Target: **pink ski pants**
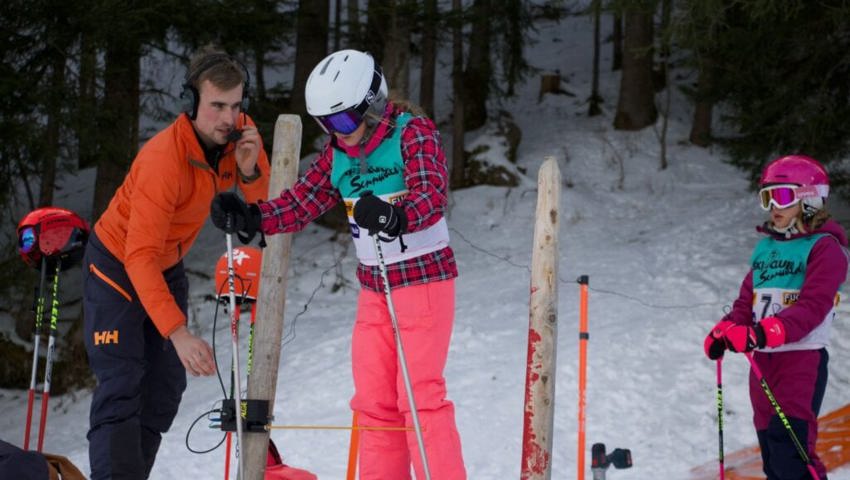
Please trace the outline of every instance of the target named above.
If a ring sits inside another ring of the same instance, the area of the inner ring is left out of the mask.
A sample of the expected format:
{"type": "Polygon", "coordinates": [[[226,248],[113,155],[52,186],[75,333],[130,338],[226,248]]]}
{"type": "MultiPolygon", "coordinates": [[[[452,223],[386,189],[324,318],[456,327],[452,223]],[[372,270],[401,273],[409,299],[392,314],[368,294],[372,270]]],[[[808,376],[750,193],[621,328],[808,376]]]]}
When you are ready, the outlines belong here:
{"type": "MultiPolygon", "coordinates": [[[[402,287],[392,291],[392,297],[400,330],[432,480],[465,480],[466,476],[452,402],[446,399],[446,387],[443,372],[446,362],[454,316],[454,279],[412,286],[402,287]]],[[[351,408],[359,413],[360,426],[401,426],[414,427],[397,353],[393,329],[385,295],[363,289],[359,295],[357,316],[352,338],[352,365],[355,393],[351,401],[351,408]]],[[[415,431],[361,431],[359,462],[360,480],[409,480],[411,462],[418,480],[425,479],[415,431]]]]}

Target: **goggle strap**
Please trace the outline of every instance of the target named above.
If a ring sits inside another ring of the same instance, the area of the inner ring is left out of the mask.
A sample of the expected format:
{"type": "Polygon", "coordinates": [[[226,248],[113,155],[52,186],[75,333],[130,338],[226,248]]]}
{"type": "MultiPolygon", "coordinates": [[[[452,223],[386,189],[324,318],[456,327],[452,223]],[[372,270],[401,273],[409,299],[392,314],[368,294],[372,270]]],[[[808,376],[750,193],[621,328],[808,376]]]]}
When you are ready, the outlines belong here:
{"type": "Polygon", "coordinates": [[[381,85],[382,75],[382,69],[375,61],[374,65],[374,69],[372,81],[368,90],[363,100],[357,106],[353,107],[360,115],[364,114],[377,96],[381,85]]]}

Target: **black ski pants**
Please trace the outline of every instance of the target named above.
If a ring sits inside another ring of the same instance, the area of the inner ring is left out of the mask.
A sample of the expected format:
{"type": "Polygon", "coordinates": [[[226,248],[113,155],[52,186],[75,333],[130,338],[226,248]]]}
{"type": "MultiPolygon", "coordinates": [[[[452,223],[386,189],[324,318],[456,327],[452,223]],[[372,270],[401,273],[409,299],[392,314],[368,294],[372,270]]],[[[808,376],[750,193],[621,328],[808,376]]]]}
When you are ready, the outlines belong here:
{"type": "MultiPolygon", "coordinates": [[[[84,338],[90,366],[97,380],[90,411],[89,450],[92,480],[129,480],[146,479],[150,473],[163,434],[170,428],[186,386],[186,373],[171,342],[162,337],[144,310],[123,266],[101,243],[93,233],[87,244],[84,260],[84,338]]],[[[185,314],[187,310],[188,282],[181,262],[163,273],[171,293],[185,314]]]]}

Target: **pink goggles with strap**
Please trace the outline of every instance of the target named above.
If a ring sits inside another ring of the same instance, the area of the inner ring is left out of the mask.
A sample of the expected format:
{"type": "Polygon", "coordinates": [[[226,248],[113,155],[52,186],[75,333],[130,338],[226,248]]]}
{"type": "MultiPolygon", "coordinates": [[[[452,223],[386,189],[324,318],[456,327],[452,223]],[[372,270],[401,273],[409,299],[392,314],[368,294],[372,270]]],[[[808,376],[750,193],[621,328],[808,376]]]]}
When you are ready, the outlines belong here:
{"type": "Polygon", "coordinates": [[[811,198],[824,197],[828,196],[828,185],[817,185],[799,186],[792,184],[780,184],[767,186],[759,190],[760,207],[768,212],[771,208],[771,205],[781,209],[791,207],[806,198],[811,198]]]}

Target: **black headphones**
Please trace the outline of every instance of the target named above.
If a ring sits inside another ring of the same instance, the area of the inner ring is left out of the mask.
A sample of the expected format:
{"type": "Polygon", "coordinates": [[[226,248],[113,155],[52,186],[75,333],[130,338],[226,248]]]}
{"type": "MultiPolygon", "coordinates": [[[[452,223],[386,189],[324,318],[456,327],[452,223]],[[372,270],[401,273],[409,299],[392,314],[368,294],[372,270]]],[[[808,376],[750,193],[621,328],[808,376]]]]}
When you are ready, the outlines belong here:
{"type": "Polygon", "coordinates": [[[188,71],[182,89],[180,96],[181,102],[181,111],[187,113],[191,120],[196,120],[200,101],[200,94],[195,84],[203,73],[216,65],[229,62],[238,64],[243,70],[245,77],[240,108],[241,112],[247,111],[250,103],[249,99],[250,77],[249,71],[243,63],[235,58],[225,53],[213,53],[206,56],[193,71],[188,71]]]}

